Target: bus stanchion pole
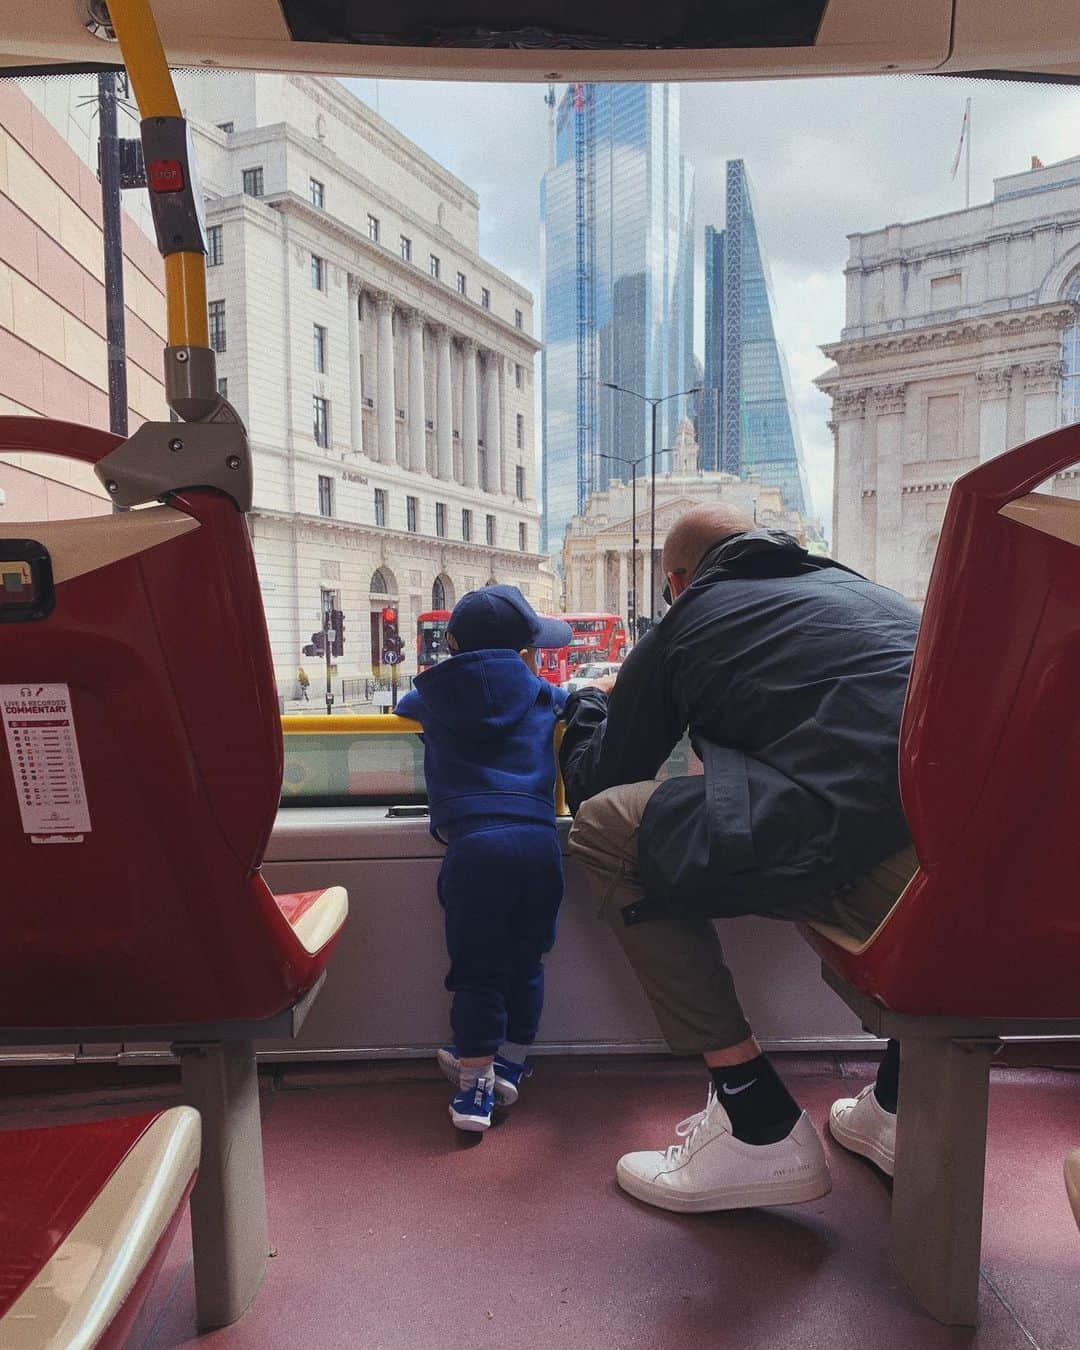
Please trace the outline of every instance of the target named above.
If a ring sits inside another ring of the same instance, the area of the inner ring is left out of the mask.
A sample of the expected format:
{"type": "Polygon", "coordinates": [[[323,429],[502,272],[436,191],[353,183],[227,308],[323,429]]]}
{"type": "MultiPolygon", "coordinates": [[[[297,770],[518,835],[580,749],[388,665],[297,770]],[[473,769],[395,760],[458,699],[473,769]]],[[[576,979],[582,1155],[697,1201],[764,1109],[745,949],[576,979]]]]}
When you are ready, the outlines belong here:
{"type": "Polygon", "coordinates": [[[325,698],[327,715],[332,715],[333,702],[332,681],[332,664],[330,610],[324,610],[323,617],[324,650],[325,668],[325,698]]]}

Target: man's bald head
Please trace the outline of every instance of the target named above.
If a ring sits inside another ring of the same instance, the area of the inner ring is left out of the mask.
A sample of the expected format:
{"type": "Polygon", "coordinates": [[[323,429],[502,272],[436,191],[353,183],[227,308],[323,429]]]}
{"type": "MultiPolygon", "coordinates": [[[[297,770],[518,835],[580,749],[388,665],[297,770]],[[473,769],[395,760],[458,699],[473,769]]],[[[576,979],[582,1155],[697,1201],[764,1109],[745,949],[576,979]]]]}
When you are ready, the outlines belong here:
{"type": "Polygon", "coordinates": [[[737,508],[721,503],[692,508],[681,516],[668,532],[663,549],[662,566],[665,574],[683,572],[689,577],[693,575],[705,554],[723,539],[755,528],[752,518],[737,508]]]}

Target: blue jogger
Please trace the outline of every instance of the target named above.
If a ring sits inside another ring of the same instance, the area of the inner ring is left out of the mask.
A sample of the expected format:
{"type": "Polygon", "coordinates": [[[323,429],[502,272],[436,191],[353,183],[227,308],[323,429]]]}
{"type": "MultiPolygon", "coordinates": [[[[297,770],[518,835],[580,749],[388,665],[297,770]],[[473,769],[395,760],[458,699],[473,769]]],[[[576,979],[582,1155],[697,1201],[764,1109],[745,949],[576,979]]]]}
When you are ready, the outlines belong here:
{"type": "Polygon", "coordinates": [[[518,819],[487,820],[470,827],[466,822],[455,827],[437,882],[439,898],[445,912],[446,943],[451,965],[444,985],[453,995],[451,1022],[457,1054],[468,1059],[492,1055],[505,1040],[527,1045],[536,1039],[544,997],[543,955],[553,947],[563,887],[562,857],[555,827],[518,819]]]}

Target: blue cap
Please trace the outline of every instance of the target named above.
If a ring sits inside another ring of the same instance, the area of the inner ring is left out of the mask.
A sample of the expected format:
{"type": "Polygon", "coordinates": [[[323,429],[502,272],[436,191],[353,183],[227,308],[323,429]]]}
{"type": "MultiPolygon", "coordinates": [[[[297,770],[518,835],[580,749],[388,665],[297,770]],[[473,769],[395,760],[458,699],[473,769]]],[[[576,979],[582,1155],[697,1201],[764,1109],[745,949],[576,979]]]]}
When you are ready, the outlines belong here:
{"type": "Polygon", "coordinates": [[[454,638],[459,652],[508,648],[516,651],[528,648],[549,648],[569,646],[572,635],[570,625],[560,620],[540,618],[517,587],[500,584],[469,592],[456,604],[448,623],[448,634],[454,638]]]}

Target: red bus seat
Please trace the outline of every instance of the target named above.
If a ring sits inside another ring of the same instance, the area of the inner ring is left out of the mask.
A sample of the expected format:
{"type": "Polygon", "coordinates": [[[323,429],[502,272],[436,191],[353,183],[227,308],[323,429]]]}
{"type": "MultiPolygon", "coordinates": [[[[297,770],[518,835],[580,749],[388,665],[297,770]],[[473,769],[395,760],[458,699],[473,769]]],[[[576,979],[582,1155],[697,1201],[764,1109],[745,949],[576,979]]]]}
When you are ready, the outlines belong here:
{"type": "MultiPolygon", "coordinates": [[[[170,1041],[179,1049],[187,1100],[202,1114],[205,1153],[192,1206],[201,1325],[232,1321],[255,1295],[267,1254],[254,1039],[295,1033],[320,983],[348,907],[342,888],[275,898],[259,870],[281,796],[283,747],[271,653],[246,519],[224,492],[197,488],[168,495],[168,504],[74,521],[34,522],[0,527],[0,569],[18,599],[21,553],[48,551],[55,605],[44,618],[6,623],[0,592],[0,826],[3,885],[0,901],[0,1042],[170,1041]]],[[[44,452],[96,463],[122,442],[107,432],[44,419],[0,417],[0,450],[44,452]]]]}
{"type": "Polygon", "coordinates": [[[1034,491],[1044,481],[1080,460],[1080,427],[1070,425],[978,466],[953,485],[929,585],[903,716],[899,763],[901,793],[920,866],[879,929],[861,944],[823,927],[805,930],[822,959],[825,977],[873,1031],[901,1041],[901,1091],[893,1207],[893,1258],[923,1303],[943,1322],[973,1323],[977,1293],[989,1059],[1003,1034],[1080,1034],[1080,925],[1077,904],[1080,840],[1073,818],[1080,781],[1080,728],[1076,710],[1080,676],[1080,502],[1034,491]]]}
{"type": "Polygon", "coordinates": [[[0,1344],[7,1350],[40,1350],[47,1346],[76,1346],[100,1350],[124,1345],[178,1226],[197,1172],[200,1142],[199,1117],[187,1106],[130,1118],[0,1133],[0,1344]]]}
{"type": "Polygon", "coordinates": [[[1072,1210],[1078,1226],[1080,1228],[1080,1148],[1070,1153],[1065,1160],[1064,1168],[1067,1192],[1072,1210]]]}

